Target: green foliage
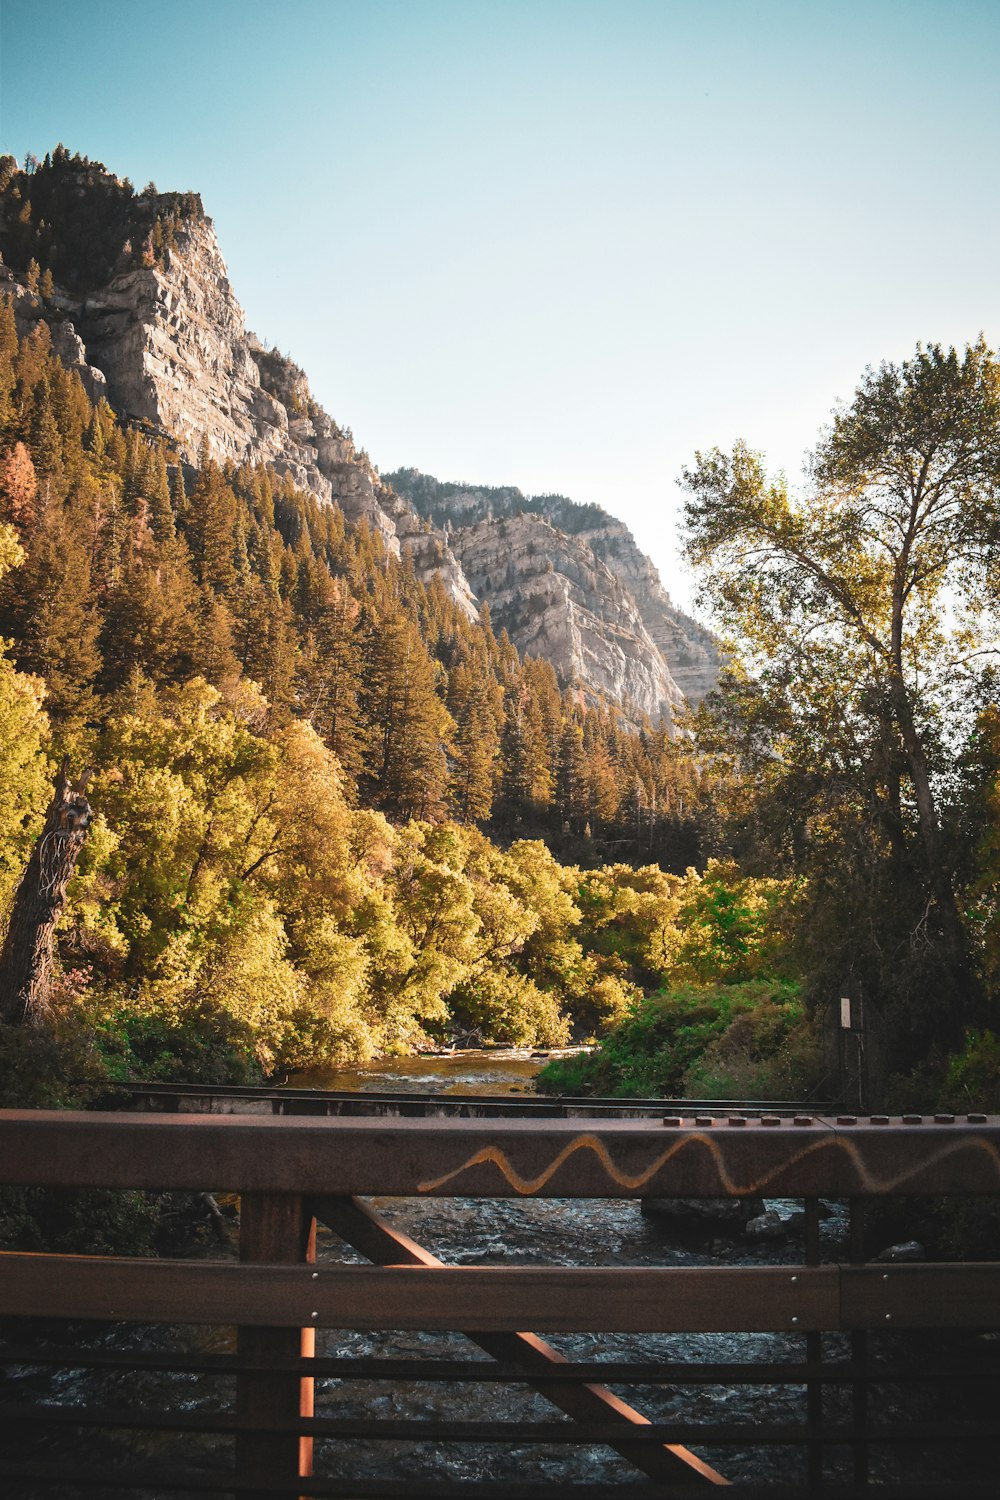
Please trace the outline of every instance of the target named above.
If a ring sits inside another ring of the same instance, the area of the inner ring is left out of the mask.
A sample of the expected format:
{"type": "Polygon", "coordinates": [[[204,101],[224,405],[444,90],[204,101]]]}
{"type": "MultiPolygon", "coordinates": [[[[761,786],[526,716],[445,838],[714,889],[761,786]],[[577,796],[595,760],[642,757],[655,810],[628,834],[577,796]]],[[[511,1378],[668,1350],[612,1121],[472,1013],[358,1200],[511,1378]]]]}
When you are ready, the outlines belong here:
{"type": "Polygon", "coordinates": [[[978,727],[978,754],[973,761],[980,768],[980,785],[974,803],[973,832],[979,831],[978,855],[967,914],[971,929],[978,943],[984,975],[995,1004],[1000,1001],[1000,711],[992,706],[981,715],[978,727]]]}
{"type": "Polygon", "coordinates": [[[480,970],[457,986],[449,997],[451,1025],[463,1041],[475,1043],[488,1040],[505,1045],[559,1047],[569,1040],[568,1018],[561,1012],[558,999],[551,991],[542,990],[528,977],[509,968],[480,970]]]}
{"type": "Polygon", "coordinates": [[[9,1250],[71,1254],[140,1256],[153,1253],[153,1241],[159,1222],[160,1196],[146,1192],[81,1189],[4,1188],[0,1190],[0,1245],[9,1250]]]}
{"type": "Polygon", "coordinates": [[[910,1073],[892,1078],[888,1099],[890,1107],[899,1112],[942,1110],[958,1113],[976,1111],[1000,1113],[1000,1039],[993,1030],[969,1030],[956,1051],[945,1053],[935,1047],[910,1073]]]}
{"type": "Polygon", "coordinates": [[[971,1031],[965,1037],[962,1048],[948,1059],[943,1091],[938,1101],[941,1108],[962,1111],[972,1110],[1000,1114],[1000,1038],[991,1030],[979,1032],[971,1031]]]}
{"type": "Polygon", "coordinates": [[[754,980],[706,987],[683,984],[642,1001],[591,1055],[550,1063],[540,1078],[545,1091],[640,1097],[732,1097],[732,1085],[737,1082],[736,1095],[766,1094],[777,1088],[779,1097],[813,1080],[799,1073],[797,1063],[809,1049],[796,1041],[794,1057],[790,1039],[805,1023],[797,986],[789,982],[754,980]]]}
{"type": "Polygon", "coordinates": [[[249,1026],[235,1018],[230,1009],[206,997],[163,1004],[149,991],[139,995],[115,994],[104,1005],[92,1007],[89,1016],[98,1053],[111,1081],[140,1080],[228,1085],[257,1084],[263,1079],[256,1057],[256,1036],[249,1026]]]}
{"type": "Polygon", "coordinates": [[[802,876],[795,930],[812,1001],[825,1010],[846,993],[867,1002],[878,1091],[890,1069],[907,1073],[935,1044],[945,1052],[959,1045],[964,1027],[991,1019],[976,940],[990,930],[970,928],[964,897],[975,874],[976,831],[970,820],[971,764],[963,749],[974,737],[976,715],[995,695],[1000,489],[1000,364],[981,340],[961,353],[932,344],[901,363],[866,371],[851,403],[836,412],[813,457],[807,490],[794,496],[782,476],[768,480],[761,457],[739,443],[731,455],[704,453],[686,475],[689,557],[704,568],[704,594],[731,632],[732,662],[719,694],[701,716],[701,742],[727,791],[720,800],[726,837],[747,868],[802,876]]]}
{"type": "MultiPolygon", "coordinates": [[[[710,862],[703,875],[691,870],[683,879],[651,867],[636,871],[620,868],[585,873],[580,880],[579,899],[585,915],[584,935],[599,951],[603,964],[615,963],[627,975],[626,958],[640,975],[655,975],[660,989],[645,999],[622,978],[620,996],[604,1023],[609,1032],[593,1054],[551,1063],[541,1075],[542,1088],[557,1092],[704,1097],[798,1097],[811,1091],[823,1076],[822,1050],[805,1013],[784,933],[799,896],[795,883],[743,876],[733,864],[710,862]]],[[[602,980],[591,974],[588,989],[592,999],[601,993],[602,980]]]]}

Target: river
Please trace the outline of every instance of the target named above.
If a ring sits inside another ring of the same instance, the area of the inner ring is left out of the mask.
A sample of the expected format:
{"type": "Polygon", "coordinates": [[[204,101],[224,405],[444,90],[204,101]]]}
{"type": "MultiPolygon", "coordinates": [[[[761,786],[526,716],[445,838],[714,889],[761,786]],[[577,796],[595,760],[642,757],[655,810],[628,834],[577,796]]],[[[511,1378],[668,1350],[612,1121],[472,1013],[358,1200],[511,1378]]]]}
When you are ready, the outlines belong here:
{"type": "Polygon", "coordinates": [[[560,1056],[566,1053],[533,1053],[520,1049],[492,1049],[459,1051],[382,1059],[362,1066],[316,1069],[294,1075],[287,1082],[293,1087],[366,1092],[427,1092],[445,1094],[504,1094],[533,1093],[535,1078],[549,1056],[560,1056]]]}

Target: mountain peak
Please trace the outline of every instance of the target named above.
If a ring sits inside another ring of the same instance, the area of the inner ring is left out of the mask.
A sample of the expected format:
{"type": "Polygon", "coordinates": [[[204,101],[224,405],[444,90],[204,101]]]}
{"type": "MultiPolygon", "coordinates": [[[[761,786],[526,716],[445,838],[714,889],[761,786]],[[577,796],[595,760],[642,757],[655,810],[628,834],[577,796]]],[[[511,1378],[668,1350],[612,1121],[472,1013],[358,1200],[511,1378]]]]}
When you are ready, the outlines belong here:
{"type": "Polygon", "coordinates": [[[437,576],[471,619],[483,600],[520,650],[550,660],[564,683],[618,703],[633,720],[672,724],[685,695],[697,699],[713,684],[718,661],[712,637],[674,610],[654,568],[625,526],[599,505],[579,505],[561,495],[525,496],[519,489],[447,484],[410,469],[383,478],[354,440],[314,399],[304,370],[248,330],[212,224],[197,193],[160,193],[152,182],[138,194],[129,182],[60,146],[41,163],[0,158],[0,238],[20,324],[48,322],[61,358],[75,365],[124,418],[164,437],[193,465],[204,452],[221,464],[265,464],[322,502],[339,504],[348,520],[379,532],[393,555],[409,554],[418,578],[437,576]]]}

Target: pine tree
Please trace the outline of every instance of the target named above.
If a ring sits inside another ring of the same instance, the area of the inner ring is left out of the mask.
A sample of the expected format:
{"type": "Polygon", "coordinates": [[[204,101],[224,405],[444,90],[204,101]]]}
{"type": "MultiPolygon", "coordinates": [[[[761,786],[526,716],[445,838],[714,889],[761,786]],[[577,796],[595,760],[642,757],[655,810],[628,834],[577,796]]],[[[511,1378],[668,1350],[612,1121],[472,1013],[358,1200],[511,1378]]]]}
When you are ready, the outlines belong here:
{"type": "Polygon", "coordinates": [[[149,523],[154,537],[158,543],[167,543],[175,534],[174,517],[164,450],[162,443],[149,451],[142,478],[142,487],[149,504],[149,523]]]}
{"type": "Polygon", "coordinates": [[[576,718],[572,716],[566,720],[560,739],[559,754],[556,782],[556,796],[558,809],[564,825],[576,832],[582,832],[589,815],[586,754],[584,748],[582,727],[576,718]]]}
{"type": "Polygon", "coordinates": [[[182,465],[178,463],[175,469],[171,485],[171,501],[176,523],[186,519],[188,503],[182,465]]]}
{"type": "Polygon", "coordinates": [[[118,583],[107,599],[101,642],[104,667],[101,686],[112,692],[138,670],[153,681],[184,681],[199,671],[198,592],[184,541],[173,536],[160,543],[144,520],[137,517],[130,525],[129,542],[118,583]]]}
{"type": "Polygon", "coordinates": [[[451,776],[451,799],[462,821],[482,821],[491,817],[499,769],[500,732],[503,692],[489,671],[488,662],[473,657],[469,663],[459,663],[448,676],[448,705],[456,724],[454,739],[454,760],[451,776]]]}
{"type": "Polygon", "coordinates": [[[414,623],[398,608],[394,613],[370,621],[365,648],[365,688],[363,706],[373,732],[371,753],[365,783],[376,806],[396,818],[441,816],[448,776],[447,751],[455,725],[437,693],[437,673],[414,623]]]}
{"type": "Polygon", "coordinates": [[[99,621],[93,598],[89,550],[84,537],[70,519],[60,513],[44,516],[33,539],[29,555],[17,578],[15,598],[8,615],[16,637],[19,664],[46,680],[46,705],[53,718],[66,730],[78,729],[92,716],[95,706],[94,685],[101,662],[98,641],[99,621]]]}
{"type": "Polygon", "coordinates": [[[291,626],[290,609],[275,589],[269,587],[255,576],[249,582],[234,613],[234,646],[245,674],[262,688],[271,705],[288,706],[293,700],[298,647],[291,626]]]}
{"type": "Polygon", "coordinates": [[[31,458],[23,443],[19,441],[0,454],[0,519],[12,523],[23,539],[33,530],[36,520],[37,477],[31,458]]]}
{"type": "Polygon", "coordinates": [[[236,582],[234,555],[236,512],[236,498],[217,465],[209,460],[199,474],[186,509],[186,532],[200,583],[226,598],[231,594],[236,582]]]}
{"type": "Polygon", "coordinates": [[[365,762],[368,737],[360,702],[362,675],[362,647],[359,631],[360,609],[342,581],[328,579],[326,601],[320,610],[300,664],[299,679],[299,697],[302,708],[337,758],[346,775],[355,787],[365,762]]]}
{"type": "Polygon", "coordinates": [[[31,398],[27,440],[37,475],[43,481],[52,481],[61,468],[62,446],[61,437],[54,413],[51,389],[48,378],[43,377],[36,385],[31,398]]]}
{"type": "Polygon", "coordinates": [[[226,603],[209,588],[202,586],[199,590],[199,600],[197,617],[199,638],[197,662],[199,674],[216,686],[241,676],[241,664],[236,654],[235,643],[236,632],[232,615],[226,603]]]}
{"type": "Polygon", "coordinates": [[[18,341],[13,309],[8,298],[0,296],[0,440],[10,434],[15,419],[14,392],[16,377],[15,363],[18,351],[18,341]]]}

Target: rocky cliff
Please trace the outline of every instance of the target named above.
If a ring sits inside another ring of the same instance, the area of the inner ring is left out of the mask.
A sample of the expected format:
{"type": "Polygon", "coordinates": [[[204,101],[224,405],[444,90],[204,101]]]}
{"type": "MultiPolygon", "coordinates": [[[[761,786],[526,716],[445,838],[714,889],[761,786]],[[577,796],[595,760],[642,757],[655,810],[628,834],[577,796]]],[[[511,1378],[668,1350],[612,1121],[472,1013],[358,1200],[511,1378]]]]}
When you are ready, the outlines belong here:
{"type": "Polygon", "coordinates": [[[213,226],[196,194],[139,194],[96,163],[58,153],[33,173],[16,171],[9,158],[0,163],[0,249],[9,266],[0,267],[0,287],[12,295],[21,328],[43,319],[49,323],[57,352],[81,371],[92,395],[103,394],[121,415],[167,437],[185,460],[196,463],[203,448],[218,462],[265,463],[326,502],[337,501],[349,519],[379,531],[395,556],[405,546],[420,577],[440,573],[451,593],[472,618],[478,614],[470,587],[443,534],[435,537],[414,510],[385,484],[368,458],[312,397],[304,371],[247,330],[244,313],[233,291],[213,226]],[[65,280],[41,293],[32,252],[55,262],[65,280]]]}
{"type": "Polygon", "coordinates": [[[683,696],[645,626],[631,594],[583,540],[556,529],[545,517],[525,512],[507,517],[482,519],[450,531],[451,543],[479,599],[488,600],[494,627],[504,627],[521,652],[550,660],[565,680],[582,682],[591,693],[623,705],[636,717],[648,716],[655,724],[663,720],[672,725],[677,711],[683,706],[683,696]]]}
{"type": "Polygon", "coordinates": [[[104,395],[121,415],[169,438],[183,459],[195,464],[204,450],[219,462],[268,464],[299,486],[381,533],[392,553],[408,552],[420,578],[438,575],[471,618],[484,599],[520,650],[550,659],[562,679],[622,705],[633,716],[671,723],[685,695],[697,699],[713,684],[717,659],[711,637],[672,607],[652,564],[639,550],[627,528],[597,506],[579,506],[559,496],[526,498],[515,490],[487,490],[445,485],[409,470],[385,478],[313,397],[303,370],[248,331],[212,225],[196,194],[159,194],[152,184],[140,194],[104,168],[59,150],[41,166],[22,172],[10,157],[0,161],[0,293],[6,288],[22,327],[45,320],[61,358],[79,370],[92,395],[104,395]]]}
{"type": "Polygon", "coordinates": [[[508,487],[473,487],[441,481],[408,468],[385,476],[394,488],[445,534],[479,596],[489,599],[494,622],[506,627],[519,648],[557,661],[560,652],[590,660],[597,682],[619,682],[619,687],[604,686],[609,696],[619,698],[630,690],[635,703],[654,716],[649,691],[662,692],[662,701],[675,706],[681,696],[696,704],[716,685],[721,660],[715,636],[673,605],[652,562],[639,548],[628,527],[597,505],[582,505],[560,495],[525,496],[519,489],[508,487]],[[565,619],[556,623],[556,595],[548,585],[549,604],[544,614],[530,615],[522,601],[537,592],[505,584],[499,592],[490,563],[493,550],[487,539],[495,529],[506,529],[526,576],[534,575],[537,556],[567,584],[562,594],[565,619]],[[576,645],[581,610],[608,632],[606,651],[598,648],[591,631],[587,649],[576,645]],[[632,653],[628,667],[617,674],[606,666],[627,649],[632,653]]]}

